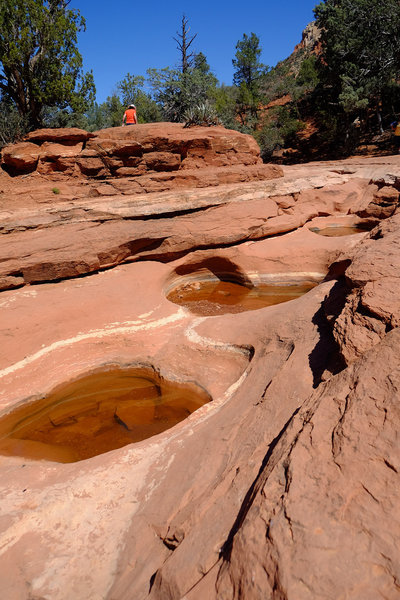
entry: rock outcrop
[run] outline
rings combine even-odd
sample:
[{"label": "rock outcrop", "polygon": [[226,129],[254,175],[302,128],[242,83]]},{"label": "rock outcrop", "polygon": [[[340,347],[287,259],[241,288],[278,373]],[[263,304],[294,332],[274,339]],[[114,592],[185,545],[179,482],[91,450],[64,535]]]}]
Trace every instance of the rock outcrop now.
[{"label": "rock outcrop", "polygon": [[292,194],[274,195],[277,190],[275,186],[255,184],[243,189],[222,188],[216,193],[189,192],[153,198],[138,199],[109,197],[105,202],[81,201],[58,212],[53,204],[48,211],[6,218],[0,225],[3,234],[0,239],[0,251],[5,258],[0,264],[0,290],[22,285],[63,279],[99,271],[122,263],[143,260],[157,260],[168,262],[188,253],[202,248],[231,246],[245,241],[261,239],[295,230],[319,215],[345,215],[352,209],[361,210],[372,201],[374,188],[362,180],[355,179],[346,183],[328,186],[322,190],[300,190],[292,186]]},{"label": "rock outcrop", "polygon": [[[6,600],[82,600],[100,598],[111,600],[307,600],[315,598],[359,600],[400,597],[397,539],[400,528],[398,509],[400,454],[398,445],[400,366],[399,352],[400,156],[284,167],[280,178],[142,195],[128,191],[135,175],[101,181],[60,179],[58,194],[37,170],[26,177],[0,175],[0,306],[0,420],[16,407],[28,405],[82,376],[103,369],[145,366],[164,378],[203,389],[213,399],[164,433],[72,464],[39,459],[41,446],[17,437],[14,446],[0,454],[0,586]],[[319,284],[296,300],[246,312],[203,317],[167,300],[168,291],[179,282],[195,283],[208,276],[250,287],[262,282],[312,281]],[[178,173],[237,167],[201,167],[202,161],[218,160],[217,140],[182,159],[182,148],[159,141],[156,152],[144,137],[125,141],[106,134],[74,141],[66,149],[80,144],[98,155],[124,161],[123,146],[154,169],[174,166],[172,154],[181,156]],[[319,231],[355,225],[373,228],[342,237],[324,237]]]},{"label": "rock outcrop", "polygon": [[150,191],[161,191],[177,187],[206,187],[225,183],[275,178],[282,175],[280,168],[272,165],[263,165],[258,147],[253,137],[220,127],[197,127],[185,128],[182,124],[166,123],[154,123],[104,129],[92,134],[76,128],[64,129],[43,129],[27,134],[25,141],[3,148],[0,166],[13,176],[35,172],[56,181],[72,177],[93,179],[132,178],[131,193],[138,193]]},{"label": "rock outcrop", "polygon": [[[20,182],[21,188],[17,195],[15,177],[4,182],[0,216],[0,251],[4,258],[0,264],[0,289],[9,289],[28,284],[65,279],[99,271],[127,262],[146,260],[172,261],[192,251],[210,247],[230,246],[251,240],[258,240],[293,231],[320,216],[352,216],[353,222],[365,220],[375,222],[392,214],[396,210],[399,193],[392,181],[383,179],[385,167],[347,161],[347,172],[337,173],[334,167],[315,166],[307,178],[297,177],[295,168],[286,172],[294,175],[269,181],[232,185],[223,185],[205,190],[189,190],[159,194],[116,194],[117,188],[110,186],[104,190],[105,185],[72,187],[68,193],[53,194],[49,184],[40,180],[35,198],[32,193],[27,178]],[[10,184],[14,189],[14,209],[10,215]]]},{"label": "rock outcrop", "polygon": [[306,50],[310,53],[318,54],[320,51],[320,45],[321,33],[320,29],[316,25],[316,21],[311,21],[302,32],[302,39],[300,43],[295,46],[294,52],[301,50]]}]

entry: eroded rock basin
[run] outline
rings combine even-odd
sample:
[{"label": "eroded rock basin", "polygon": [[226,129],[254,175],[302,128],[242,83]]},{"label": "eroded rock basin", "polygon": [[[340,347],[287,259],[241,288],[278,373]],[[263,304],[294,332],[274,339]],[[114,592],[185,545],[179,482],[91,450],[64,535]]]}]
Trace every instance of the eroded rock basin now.
[{"label": "eroded rock basin", "polygon": [[222,280],[217,277],[203,275],[202,277],[196,280],[184,280],[176,285],[167,295],[168,300],[174,303],[188,308],[192,313],[203,316],[210,316],[228,313],[236,313],[255,310],[296,299],[306,293],[317,285],[317,281],[309,280],[286,282],[247,284]]},{"label": "eroded rock basin", "polygon": [[84,376],[73,382],[60,386],[44,398],[20,406],[0,420],[0,453],[34,459],[43,459],[65,463],[86,459],[132,443],[140,441],[169,429],[211,399],[207,392],[195,384],[181,384],[161,378],[153,369],[145,367],[129,368],[112,367]]},{"label": "eroded rock basin", "polygon": [[[249,183],[230,203],[231,189],[215,192],[215,207],[175,216],[172,210],[184,198],[177,194],[166,218],[145,219],[140,227],[131,197],[96,200],[88,195],[89,216],[74,205],[66,225],[46,227],[42,215],[21,212],[18,222],[8,199],[4,243],[12,262],[2,271],[16,279],[3,285],[22,287],[2,292],[0,415],[45,398],[50,399],[63,383],[89,375],[100,365],[155,365],[160,373],[203,385],[214,399],[166,432],[77,463],[59,464],[54,453],[49,460],[26,460],[25,455],[1,456],[1,588],[7,600],[112,598],[116,600],[175,598],[274,598],[278,593],[290,599],[395,596],[398,525],[393,510],[398,492],[398,376],[399,313],[397,289],[399,220],[380,224],[376,235],[316,236],[308,228],[332,223],[351,225],[377,211],[378,192],[387,197],[395,191],[377,189],[379,181],[399,182],[400,156],[388,171],[370,163],[360,180],[348,180],[328,166],[301,166],[272,189]],[[225,284],[238,283],[247,292],[267,274],[276,284],[283,273],[299,278],[329,272],[331,277],[293,303],[207,319],[166,300],[165,294],[183,282],[194,283],[202,268]],[[11,427],[0,435],[7,443],[35,446],[37,459],[44,448],[71,455],[74,448],[15,436]],[[135,426],[123,411],[112,406],[101,412],[125,437]],[[154,402],[163,383],[151,374],[142,386]],[[167,198],[161,194],[147,210],[161,216]],[[345,270],[346,279],[332,280],[331,264]],[[100,266],[108,267],[90,276],[74,278]],[[125,218],[104,220],[106,214],[119,214]],[[82,230],[83,213],[92,220]],[[145,239],[143,261],[137,252]],[[69,413],[61,415],[67,431]],[[52,277],[58,282],[34,285]],[[81,430],[93,427],[82,419]],[[192,209],[198,200],[188,197]],[[121,259],[128,262],[109,269]],[[209,204],[204,192],[199,201]]]},{"label": "eroded rock basin", "polygon": [[375,227],[376,223],[374,222],[372,223],[365,223],[353,225],[348,225],[336,224],[334,223],[322,228],[316,227],[311,227],[310,230],[314,233],[327,237],[339,237],[364,233],[371,230]]}]

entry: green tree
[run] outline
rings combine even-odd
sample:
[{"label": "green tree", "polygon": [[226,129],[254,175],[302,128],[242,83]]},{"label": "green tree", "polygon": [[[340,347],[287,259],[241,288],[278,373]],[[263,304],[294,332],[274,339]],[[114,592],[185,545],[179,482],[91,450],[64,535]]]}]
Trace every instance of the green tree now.
[{"label": "green tree", "polygon": [[295,81],[297,85],[301,87],[301,95],[306,92],[311,91],[315,89],[319,82],[319,74],[317,66],[317,57],[313,54],[309,55],[301,63],[298,75]]},{"label": "green tree", "polygon": [[187,112],[201,105],[205,105],[212,100],[212,90],[216,88],[217,81],[216,77],[211,72],[205,56],[201,52],[193,58],[193,65],[184,72],[177,69],[170,69],[169,67],[162,69],[148,69],[147,73],[150,85],[153,91],[156,100],[162,108],[163,113],[166,119],[177,122],[183,121]]},{"label": "green tree", "polygon": [[76,127],[85,129],[87,126],[87,116],[84,112],[74,111],[69,108],[62,109],[56,106],[54,107],[43,106],[41,113],[41,124],[45,127],[55,128],[66,127]]},{"label": "green tree", "polygon": [[85,116],[86,118],[86,124],[84,128],[90,131],[95,131],[106,128],[121,126],[124,111],[124,107],[117,93],[115,91],[111,96],[107,97],[106,101],[100,104],[95,103],[87,112]]},{"label": "green tree", "polygon": [[119,97],[115,92],[111,96],[107,97],[106,102],[100,105],[102,111],[103,117],[104,127],[114,127],[121,126],[124,112],[124,106],[121,102]]},{"label": "green tree", "polygon": [[73,112],[84,113],[93,101],[95,90],[92,73],[82,73],[82,58],[77,49],[77,33],[85,29],[85,22],[78,10],[67,9],[69,0],[0,0],[0,89],[2,96],[13,103],[21,116],[27,118],[31,127],[42,126],[42,108],[47,107],[70,108]]},{"label": "green tree", "polygon": [[164,118],[171,121],[180,122],[185,120],[185,115],[196,112],[204,115],[209,109],[210,117],[214,118],[214,111],[212,105],[212,90],[217,86],[217,79],[212,73],[205,56],[202,52],[197,53],[191,50],[191,46],[197,35],[189,36],[190,29],[187,18],[183,15],[180,30],[177,34],[177,38],[172,38],[178,43],[177,48],[179,52],[179,67],[174,69],[168,67],[163,69],[147,69],[148,80],[153,92],[154,98],[161,108]]},{"label": "green tree", "polygon": [[215,109],[221,123],[226,127],[232,129],[238,129],[238,123],[236,117],[237,95],[237,88],[234,86],[227,86],[223,84],[212,89],[210,93],[214,101]]},{"label": "green tree", "polygon": [[321,29],[322,57],[327,86],[333,91],[333,95],[346,113],[350,114],[370,107],[375,109],[382,132],[380,107],[387,87],[400,76],[400,3],[396,0],[386,0],[379,2],[375,0],[326,0],[315,7],[316,24]]},{"label": "green tree", "polygon": [[242,40],[237,41],[235,58],[232,62],[234,69],[233,84],[238,87],[237,110],[239,116],[242,124],[254,129],[257,122],[259,105],[262,98],[261,89],[260,85],[262,76],[265,74],[268,68],[260,62],[261,51],[259,38],[253,33],[250,36],[244,34]]},{"label": "green tree", "polygon": [[145,83],[145,78],[142,76],[135,76],[128,73],[122,81],[118,83],[117,87],[121,96],[123,105],[126,106],[132,103],[136,106],[138,119],[138,123],[156,122],[161,120],[161,110],[157,103],[151,98],[151,96],[142,89]]},{"label": "green tree", "polygon": [[194,55],[193,65],[190,70],[182,74],[183,90],[183,94],[185,101],[188,106],[195,104],[203,104],[211,100],[212,94],[212,90],[214,90],[218,82],[218,81],[212,72],[205,56],[202,52],[200,52]]},{"label": "green tree", "polygon": [[14,142],[14,141],[23,137],[27,130],[27,123],[25,118],[20,116],[14,104],[8,100],[0,97],[0,149],[6,145]]},{"label": "green tree", "polygon": [[120,92],[120,97],[124,106],[128,105],[134,102],[139,90],[143,87],[145,79],[143,76],[135,76],[128,73],[122,81],[117,84],[118,91]]},{"label": "green tree", "polygon": [[253,33],[251,33],[250,38],[247,34],[243,34],[243,39],[238,41],[236,45],[236,51],[235,58],[231,61],[235,70],[233,78],[234,85],[239,86],[243,83],[252,91],[256,91],[259,86],[260,77],[265,73],[265,66],[259,61],[262,50],[259,45],[261,40]]},{"label": "green tree", "polygon": [[180,121],[182,114],[180,99],[181,83],[181,73],[176,69],[171,69],[169,66],[161,69],[151,68],[147,69],[147,78],[155,100],[161,108],[163,116],[166,120],[175,121]]},{"label": "green tree", "polygon": [[103,104],[99,105],[96,101],[89,109],[87,112],[86,117],[87,120],[85,128],[89,131],[96,131],[102,129],[106,127],[105,116],[105,112],[103,109]]},{"label": "green tree", "polygon": [[296,104],[290,103],[285,106],[278,106],[272,109],[268,120],[263,123],[262,126],[254,135],[259,144],[263,160],[269,160],[274,150],[280,148],[291,146],[296,143],[296,134],[304,128],[304,123],[298,119]]}]

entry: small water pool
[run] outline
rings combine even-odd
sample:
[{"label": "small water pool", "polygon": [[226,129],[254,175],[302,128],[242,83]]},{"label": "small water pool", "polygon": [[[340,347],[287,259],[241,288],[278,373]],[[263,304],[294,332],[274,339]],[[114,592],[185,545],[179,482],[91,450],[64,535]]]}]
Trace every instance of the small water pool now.
[{"label": "small water pool", "polygon": [[177,282],[167,295],[169,301],[187,308],[194,314],[205,316],[212,316],[230,313],[236,313],[263,308],[298,298],[316,286],[318,282],[311,280],[306,280],[276,283],[259,283],[252,285],[230,281],[222,280],[215,276],[201,276],[197,280],[192,277],[188,280],[183,279],[181,283]]},{"label": "small water pool", "polygon": [[374,223],[364,223],[355,225],[351,225],[331,224],[327,226],[322,228],[316,227],[311,227],[310,230],[314,233],[327,237],[338,237],[358,234],[367,232],[374,228],[376,225],[375,221]]},{"label": "small water pool", "polygon": [[163,379],[151,368],[112,368],[84,376],[77,380],[59,387],[42,399],[22,405],[0,419],[0,454],[19,456],[34,459],[43,459],[65,463],[83,460],[126,445],[143,440],[170,428],[212,399],[205,390],[194,384],[181,384]]}]

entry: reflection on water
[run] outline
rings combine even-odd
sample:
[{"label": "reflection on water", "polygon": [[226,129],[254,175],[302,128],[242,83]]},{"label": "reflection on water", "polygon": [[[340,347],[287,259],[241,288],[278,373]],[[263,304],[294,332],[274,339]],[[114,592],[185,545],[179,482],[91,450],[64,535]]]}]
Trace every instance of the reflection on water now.
[{"label": "reflection on water", "polygon": [[375,223],[371,224],[365,223],[367,224],[363,224],[351,226],[347,226],[337,225],[333,224],[327,227],[321,229],[317,227],[310,228],[310,231],[326,237],[338,237],[357,234],[366,232],[371,230],[375,225]]},{"label": "reflection on water", "polygon": [[196,314],[206,316],[220,315],[227,313],[235,313],[258,309],[295,299],[304,294],[317,285],[316,281],[304,281],[287,285],[261,284],[250,287],[227,281],[222,281],[216,278],[187,282],[174,288],[167,297],[170,301],[186,307]]},{"label": "reflection on water", "polygon": [[145,439],[166,430],[181,421],[198,408],[211,399],[207,393],[197,386],[173,383],[160,378],[150,369],[115,369],[92,374],[58,388],[45,398],[20,407],[0,420],[0,453],[34,459],[45,459],[60,462],[75,462]]}]

